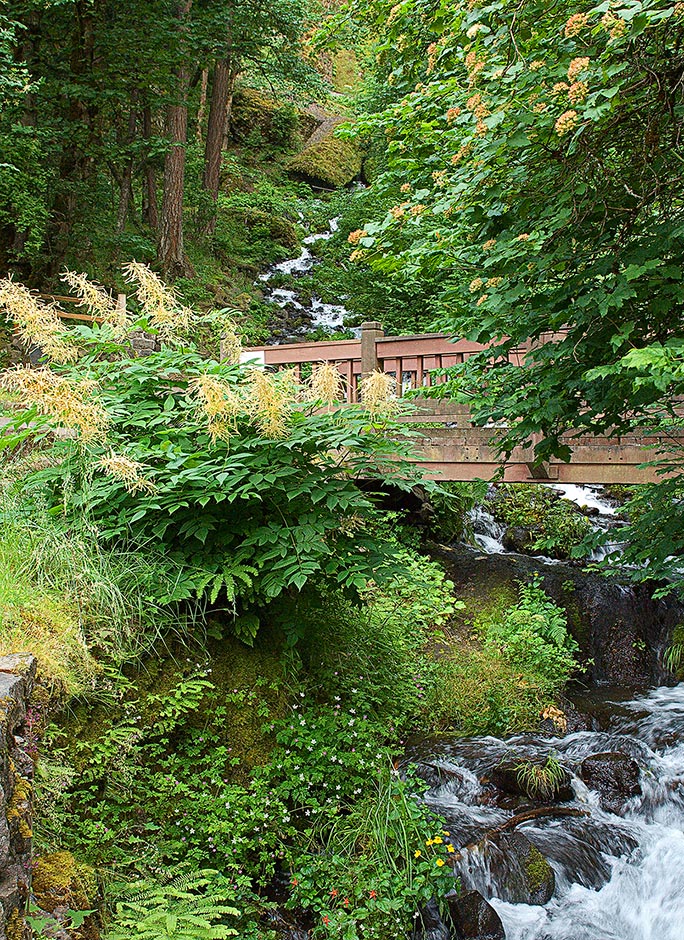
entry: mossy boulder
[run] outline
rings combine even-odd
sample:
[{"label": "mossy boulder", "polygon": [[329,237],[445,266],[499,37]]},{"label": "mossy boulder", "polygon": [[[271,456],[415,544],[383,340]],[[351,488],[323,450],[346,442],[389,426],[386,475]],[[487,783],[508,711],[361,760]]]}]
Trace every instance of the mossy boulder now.
[{"label": "mossy boulder", "polygon": [[503,484],[495,488],[487,506],[496,519],[507,526],[503,541],[506,548],[513,551],[532,554],[544,554],[560,559],[568,558],[572,553],[592,531],[592,525],[578,506],[568,500],[562,498],[554,491],[544,487],[525,484]]},{"label": "mossy boulder", "polygon": [[[60,910],[80,911],[93,910],[97,907],[97,883],[93,869],[78,860],[67,850],[40,856],[35,863],[32,881],[32,890],[39,908],[51,914],[59,915]],[[98,940],[99,932],[94,916],[86,918],[81,928],[71,935],[78,940]]]},{"label": "mossy boulder", "polygon": [[349,184],[360,176],[363,162],[363,152],[354,142],[338,138],[332,134],[304,149],[303,151],[288,161],[286,168],[291,175],[317,186],[336,189]]},{"label": "mossy boulder", "polygon": [[299,250],[299,238],[296,224],[286,219],[254,208],[231,207],[219,209],[226,217],[244,227],[252,239],[267,240],[274,242],[293,252]]},{"label": "mossy boulder", "polygon": [[479,845],[479,849],[486,859],[497,896],[510,903],[518,903],[534,905],[544,905],[552,898],[555,888],[555,875],[548,861],[526,836],[518,831],[489,834]]},{"label": "mossy boulder", "polygon": [[305,113],[301,114],[292,103],[280,101],[262,91],[251,88],[241,88],[236,91],[233,102],[230,121],[230,134],[236,142],[244,142],[254,134],[258,134],[264,142],[281,147],[291,146],[298,132],[304,137],[308,136],[316,125],[315,119]]}]

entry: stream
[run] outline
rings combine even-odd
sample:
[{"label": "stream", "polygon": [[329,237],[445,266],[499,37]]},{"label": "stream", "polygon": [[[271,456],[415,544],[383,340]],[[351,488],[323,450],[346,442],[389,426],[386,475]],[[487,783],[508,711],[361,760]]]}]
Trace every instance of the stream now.
[{"label": "stream", "polygon": [[[563,806],[590,813],[586,816],[532,821],[517,827],[549,860],[555,876],[555,895],[545,904],[510,903],[510,873],[476,848],[466,852],[456,868],[465,890],[476,889],[490,900],[503,923],[507,940],[682,940],[684,929],[684,683],[672,688],[661,687],[630,701],[613,703],[613,714],[602,730],[584,731],[553,739],[524,735],[504,741],[491,737],[454,740],[429,747],[422,746],[411,757],[442,769],[447,779],[427,793],[428,804],[446,818],[455,845],[471,844],[514,814],[489,783],[494,768],[507,758],[533,758],[553,752],[570,774],[573,798]],[[587,786],[580,776],[582,761],[589,756],[608,752],[626,755],[638,764],[639,792],[624,800],[624,806],[608,809],[598,791]],[[605,711],[605,692],[597,703]]]},{"label": "stream", "polygon": [[[662,681],[653,663],[661,653],[656,648],[682,613],[674,604],[668,614],[649,599],[595,575],[585,583],[583,601],[594,620],[592,636],[607,646],[626,623],[624,646],[644,661],[630,673],[623,656],[594,649],[593,688],[575,699],[586,727],[558,737],[526,734],[504,740],[492,737],[442,739],[411,744],[405,757],[431,785],[424,798],[432,809],[446,819],[451,841],[460,854],[454,869],[464,891],[478,891],[498,913],[506,940],[684,940],[684,683],[640,693],[605,683],[628,674],[634,684]],[[342,330],[347,312],[342,304],[326,304],[314,296],[308,301],[296,289],[279,287],[277,275],[304,277],[319,263],[311,247],[316,241],[329,239],[338,229],[338,219],[331,219],[326,232],[307,235],[299,256],[274,265],[258,279],[265,300],[281,310],[271,342],[303,341],[313,329]],[[553,581],[576,577],[580,591],[581,573],[552,558],[519,556],[503,547],[505,527],[488,511],[486,501],[469,512],[474,544],[455,562],[466,583],[478,569],[506,565],[514,570],[536,565]],[[559,811],[517,824],[501,842],[491,833],[521,812],[540,806],[523,793],[508,790],[497,774],[502,766],[517,767],[524,760],[543,762],[551,755],[565,769],[564,789],[552,801]],[[621,523],[614,503],[597,487],[541,483],[581,508],[596,529],[608,533]],[[549,864],[545,897],[520,896],[522,866],[515,853],[530,842]],[[443,940],[454,935],[443,925],[424,932],[424,940]],[[596,562],[621,545],[610,538],[589,559]],[[467,933],[474,940],[503,937],[502,932]]]},{"label": "stream", "polygon": [[[271,281],[278,283],[278,275],[285,275],[297,278],[307,276],[320,261],[312,251],[311,246],[316,242],[329,240],[338,229],[339,218],[331,218],[328,223],[328,229],[323,232],[310,234],[304,238],[301,252],[297,257],[274,264],[258,278],[257,285],[262,292],[264,300],[283,311],[274,318],[276,322],[271,343],[279,343],[305,340],[308,333],[320,329],[330,332],[343,330],[345,318],[349,315],[344,305],[325,303],[315,295],[308,299],[295,289],[272,286]],[[351,334],[355,336],[361,335],[359,329],[351,329]]]}]

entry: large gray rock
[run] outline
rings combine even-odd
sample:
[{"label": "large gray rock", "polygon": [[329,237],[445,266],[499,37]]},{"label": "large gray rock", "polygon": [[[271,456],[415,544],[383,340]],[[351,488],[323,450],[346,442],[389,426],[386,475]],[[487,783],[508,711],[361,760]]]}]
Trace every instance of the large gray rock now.
[{"label": "large gray rock", "polygon": [[451,918],[458,940],[506,940],[505,930],[500,918],[494,909],[478,891],[472,891],[461,896],[451,895],[447,898]]},{"label": "large gray rock", "polygon": [[551,899],[555,889],[555,875],[549,863],[527,837],[519,831],[488,834],[478,845],[478,849],[485,858],[490,873],[492,894],[510,903],[521,903],[533,905],[544,905]]},{"label": "large gray rock", "polygon": [[572,565],[559,563],[551,565],[525,555],[486,554],[461,547],[449,548],[433,544],[431,551],[444,565],[450,579],[454,582],[456,595],[466,602],[468,611],[491,609],[503,600],[516,602],[519,581],[528,581],[534,576],[541,576],[543,589],[566,611],[569,629],[580,645],[580,658],[587,666],[587,678],[593,683],[615,685],[623,688],[644,687],[664,682],[667,678],[658,653],[669,641],[675,627],[684,620],[684,605],[674,597],[656,599],[652,597],[653,585],[646,584],[627,587],[594,573],[587,573]]},{"label": "large gray rock", "polygon": [[580,766],[580,775],[588,787],[598,793],[602,809],[620,815],[629,799],[641,794],[639,765],[629,756],[619,752],[606,752],[587,756]]}]

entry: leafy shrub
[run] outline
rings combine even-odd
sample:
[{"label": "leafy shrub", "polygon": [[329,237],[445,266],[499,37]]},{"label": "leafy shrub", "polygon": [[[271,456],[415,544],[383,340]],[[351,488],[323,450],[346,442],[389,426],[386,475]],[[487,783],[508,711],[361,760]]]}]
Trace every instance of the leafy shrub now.
[{"label": "leafy shrub", "polygon": [[537,583],[520,586],[518,603],[495,608],[488,614],[475,617],[470,641],[462,638],[457,654],[441,657],[438,662],[438,677],[430,706],[441,726],[454,728],[464,734],[505,734],[536,728],[543,710],[561,690],[570,677],[579,667],[575,657],[579,647],[567,629],[564,611],[552,602]]},{"label": "leafy shrub", "polygon": [[565,613],[547,596],[536,581],[530,584],[520,586],[520,598],[518,604],[509,609],[500,621],[489,624],[486,634],[486,643],[498,650],[503,657],[515,667],[523,670],[534,677],[541,688],[551,694],[561,689],[577,666],[574,656],[579,650],[579,646],[567,629]]},{"label": "leafy shrub", "polygon": [[[323,409],[317,391],[298,386],[291,372],[274,375],[258,369],[203,359],[192,346],[179,349],[173,331],[191,318],[148,270],[131,266],[147,316],[133,324],[154,329],[167,341],[160,352],[134,359],[117,340],[116,327],[84,328],[53,340],[60,352],[73,360],[72,334],[84,352],[75,364],[6,374],[7,383],[20,389],[34,406],[15,420],[31,424],[6,443],[44,432],[46,427],[67,426],[71,432],[52,441],[49,467],[30,476],[33,489],[48,488],[54,506],[62,505],[70,515],[85,514],[113,546],[142,545],[168,561],[177,578],[159,601],[165,604],[205,594],[213,604],[220,594],[232,605],[260,603],[326,578],[353,593],[388,566],[388,554],[370,532],[377,515],[371,499],[360,491],[356,479],[388,476],[407,488],[416,471],[397,457],[402,445],[388,438],[382,406],[373,413],[361,406]],[[402,437],[399,425],[391,433]]]}]

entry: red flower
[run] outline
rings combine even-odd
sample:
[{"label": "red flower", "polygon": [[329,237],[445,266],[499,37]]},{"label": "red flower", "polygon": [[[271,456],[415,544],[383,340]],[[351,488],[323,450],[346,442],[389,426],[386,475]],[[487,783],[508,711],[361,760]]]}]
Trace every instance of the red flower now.
[{"label": "red flower", "polygon": [[291,881],[291,885],[294,886],[298,886],[299,883],[297,878],[295,877],[293,877]]},{"label": "red flower", "polygon": [[348,897],[345,897],[343,901],[343,905],[346,909],[347,908],[350,906],[350,902]]},{"label": "red flower", "polygon": [[339,892],[340,891],[336,888],[333,888],[331,891],[331,896],[332,898],[336,898],[338,896]]},{"label": "red flower", "polygon": [[369,897],[372,899],[376,899],[377,897],[377,893],[375,890],[371,890],[369,893]]},{"label": "red flower", "polygon": [[329,923],[329,918],[326,914],[322,919],[323,924],[327,926]]}]

